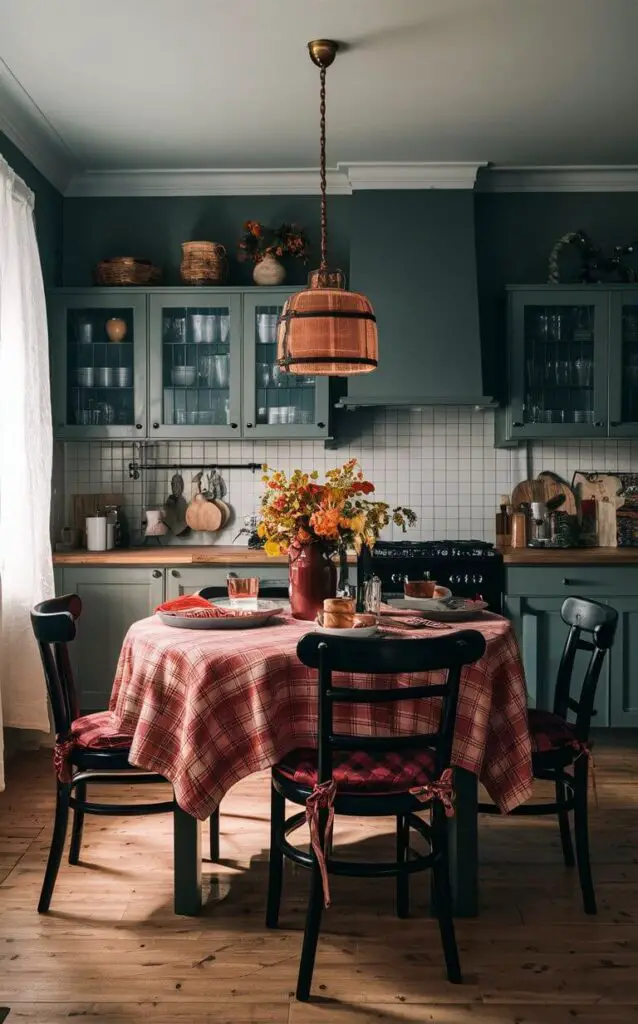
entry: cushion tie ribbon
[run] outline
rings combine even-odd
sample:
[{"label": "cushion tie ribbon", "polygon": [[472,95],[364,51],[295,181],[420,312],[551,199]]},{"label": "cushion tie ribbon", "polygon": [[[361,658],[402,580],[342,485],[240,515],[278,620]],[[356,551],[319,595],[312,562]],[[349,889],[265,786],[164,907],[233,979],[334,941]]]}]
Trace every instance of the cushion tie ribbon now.
[{"label": "cushion tie ribbon", "polygon": [[453,774],[451,769],[447,768],[443,772],[438,780],[430,782],[418,787],[410,788],[409,793],[414,796],[422,803],[426,803],[434,799],[440,800],[443,805],[446,817],[450,817],[454,816],[454,795]]},{"label": "cushion tie ribbon", "polygon": [[72,732],[65,740],[56,740],[53,753],[53,761],[54,767],[58,780],[63,783],[70,783],[73,777],[73,773],[70,758],[75,745],[75,737]]},{"label": "cushion tie ribbon", "polygon": [[[325,908],[329,907],[331,902],[326,858],[330,853],[334,822],[334,801],[337,787],[335,781],[332,779],[320,784],[316,784],[306,803],[306,820],[309,826],[311,846],[316,858],[321,876]],[[328,815],[322,844],[319,813],[322,810],[328,810]]]}]

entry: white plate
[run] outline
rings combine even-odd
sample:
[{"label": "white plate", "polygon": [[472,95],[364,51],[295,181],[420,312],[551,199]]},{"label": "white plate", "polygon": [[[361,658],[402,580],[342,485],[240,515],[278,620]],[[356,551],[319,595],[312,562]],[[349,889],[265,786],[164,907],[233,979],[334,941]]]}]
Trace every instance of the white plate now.
[{"label": "white plate", "polygon": [[409,597],[405,596],[397,599],[390,599],[388,603],[396,607],[410,609],[410,608],[419,609],[438,609],[444,607],[452,598],[452,592],[445,587],[445,592],[444,596],[440,598],[429,598]]},{"label": "white plate", "polygon": [[[260,600],[255,602],[256,607],[249,614],[212,618],[200,618],[184,616],[165,612],[157,612],[158,616],[164,624],[170,627],[202,630],[221,629],[235,629],[254,628],[268,624],[273,617],[282,613],[283,608],[274,601]],[[219,599],[209,603],[224,608],[230,608],[232,603],[227,599]],[[231,606],[235,608],[235,603]]]},{"label": "white plate", "polygon": [[363,638],[370,637],[378,633],[378,627],[374,626],[353,628],[331,628],[322,626],[315,624],[315,631],[326,635],[346,637],[356,637]]}]

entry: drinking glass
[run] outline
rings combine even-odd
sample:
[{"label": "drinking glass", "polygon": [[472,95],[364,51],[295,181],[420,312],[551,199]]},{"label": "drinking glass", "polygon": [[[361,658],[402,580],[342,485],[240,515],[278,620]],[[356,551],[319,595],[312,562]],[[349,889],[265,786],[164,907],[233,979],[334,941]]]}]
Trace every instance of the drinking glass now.
[{"label": "drinking glass", "polygon": [[377,576],[373,576],[365,582],[364,589],[364,606],[365,612],[375,615],[375,624],[378,624],[380,612],[382,589],[382,584],[381,579]]},{"label": "drinking glass", "polygon": [[270,369],[270,364],[266,363],[257,363],[257,377],[258,387],[262,388],[266,388],[269,386],[271,377]]},{"label": "drinking glass", "polygon": [[229,375],[229,355],[216,355],[212,357],[213,359],[213,374],[214,386],[223,389],[228,387]]},{"label": "drinking glass", "polygon": [[568,386],[570,382],[571,370],[571,364],[565,360],[557,360],[554,365],[556,385],[559,386]]},{"label": "drinking glass", "polygon": [[227,581],[228,596],[232,606],[246,608],[257,608],[257,604],[259,592],[259,577],[240,577],[229,574]]},{"label": "drinking glass", "polygon": [[573,365],[573,382],[576,386],[583,387],[591,386],[593,378],[593,360],[585,358],[578,358]]}]

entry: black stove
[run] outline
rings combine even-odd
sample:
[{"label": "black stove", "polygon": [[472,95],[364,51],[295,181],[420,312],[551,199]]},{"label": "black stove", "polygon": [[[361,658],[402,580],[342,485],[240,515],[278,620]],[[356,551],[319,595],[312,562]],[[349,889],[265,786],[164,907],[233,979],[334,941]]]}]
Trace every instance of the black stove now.
[{"label": "black stove", "polygon": [[471,539],[466,540],[418,541],[379,541],[371,553],[367,553],[363,560],[362,569],[364,577],[374,573],[381,578],[384,598],[403,596],[403,583],[406,578],[411,580],[428,578],[451,589],[454,595],[485,600],[492,611],[501,613],[503,608],[504,570],[502,555],[491,543]]}]

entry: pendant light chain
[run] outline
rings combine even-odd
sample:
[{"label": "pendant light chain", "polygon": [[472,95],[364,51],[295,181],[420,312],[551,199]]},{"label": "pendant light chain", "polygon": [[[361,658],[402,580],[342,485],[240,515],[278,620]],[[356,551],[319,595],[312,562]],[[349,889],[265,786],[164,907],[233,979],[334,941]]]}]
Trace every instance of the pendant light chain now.
[{"label": "pendant light chain", "polygon": [[326,68],[321,66],[320,73],[320,179],[321,201],[321,241],[320,272],[320,284],[325,287],[327,283],[327,272],[328,268],[327,255],[327,209],[326,158]]}]

